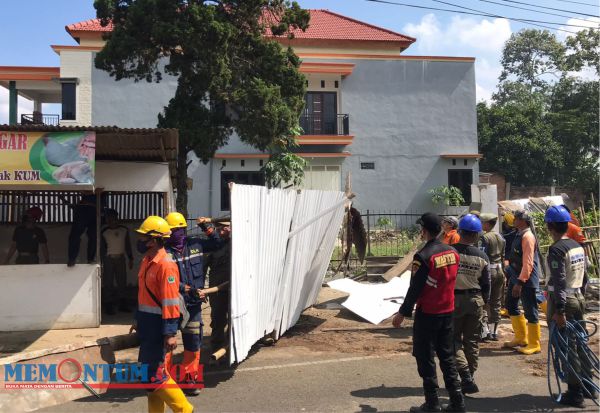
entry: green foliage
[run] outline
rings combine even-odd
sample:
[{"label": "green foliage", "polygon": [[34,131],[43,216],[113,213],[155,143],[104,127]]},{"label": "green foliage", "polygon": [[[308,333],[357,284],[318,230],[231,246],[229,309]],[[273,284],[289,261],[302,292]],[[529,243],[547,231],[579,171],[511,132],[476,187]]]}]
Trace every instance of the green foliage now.
[{"label": "green foliage", "polygon": [[[261,150],[267,150],[290,131],[297,123],[304,104],[305,78],[298,70],[300,61],[290,48],[284,48],[277,42],[264,39],[268,29],[274,34],[291,36],[290,29],[299,28],[305,30],[308,26],[309,14],[295,3],[285,0],[255,0],[210,2],[199,0],[95,0],[94,5],[103,23],[113,22],[113,31],[107,34],[105,47],[98,54],[95,61],[96,67],[105,70],[117,80],[124,78],[160,82],[164,73],[178,77],[177,91],[159,118],[159,127],[178,127],[180,136],[179,151],[183,153],[178,162],[177,207],[184,213],[186,206],[187,153],[193,150],[202,161],[207,162],[218,148],[226,144],[232,132],[236,132],[240,140]],[[296,165],[288,160],[293,156],[276,156],[286,161],[279,163],[283,167]]]},{"label": "green foliage", "polygon": [[532,212],[530,214],[533,220],[537,241],[541,251],[545,254],[548,250],[548,246],[552,245],[553,241],[547,229],[546,224],[544,220],[544,213],[538,212]]},{"label": "green foliage", "polygon": [[600,184],[598,173],[598,158],[600,154],[598,138],[599,122],[599,81],[583,81],[579,79],[564,77],[553,89],[550,98],[549,111],[545,117],[547,122],[552,128],[553,140],[562,147],[563,166],[556,173],[557,182],[563,185],[569,185],[579,188],[585,192],[597,191]]},{"label": "green foliage", "polygon": [[542,78],[547,75],[555,75],[561,72],[564,67],[564,63],[566,47],[558,41],[555,35],[547,30],[525,29],[511,35],[504,47],[501,62],[503,70],[499,78],[500,82],[513,79],[526,85],[531,92],[535,90],[543,90],[548,83]]},{"label": "green foliage", "polygon": [[299,156],[291,152],[291,149],[298,146],[296,139],[300,134],[301,128],[297,124],[288,133],[281,136],[271,144],[269,149],[270,157],[268,161],[261,170],[265,175],[266,184],[270,188],[277,187],[283,184],[298,186],[301,184],[304,176],[304,171],[306,164],[306,160]]},{"label": "green foliage", "polygon": [[431,195],[431,200],[434,205],[442,204],[448,206],[460,206],[465,204],[465,200],[460,189],[453,186],[449,186],[443,185],[431,189],[427,192]]},{"label": "green foliage", "polygon": [[571,36],[566,39],[566,44],[569,52],[566,58],[566,65],[568,70],[579,71],[584,67],[588,67],[596,71],[596,75],[600,75],[600,30],[586,29],[578,32],[575,36]]},{"label": "green foliage", "polygon": [[600,32],[596,30],[586,30],[567,38],[563,44],[550,32],[530,29],[513,34],[504,47],[502,60],[503,70],[499,80],[498,90],[493,96],[493,101],[488,105],[482,103],[477,105],[479,143],[480,151],[484,156],[480,166],[481,171],[500,172],[514,185],[569,185],[586,192],[598,189],[599,125],[598,101],[599,89],[597,80],[584,80],[575,76],[573,72],[588,67],[598,71],[598,49],[600,41]]},{"label": "green foliage", "polygon": [[484,104],[478,104],[478,129],[480,150],[484,155],[480,168],[485,171],[501,171],[509,182],[526,185],[545,184],[550,185],[555,176],[555,172],[562,164],[562,147],[552,139],[552,127],[544,121],[543,106],[538,102],[532,101],[524,104],[512,103],[502,105],[492,104],[489,108]]},{"label": "green foliage", "polygon": [[394,225],[393,224],[392,220],[388,217],[379,217],[375,225],[376,227],[385,229],[390,228]]}]

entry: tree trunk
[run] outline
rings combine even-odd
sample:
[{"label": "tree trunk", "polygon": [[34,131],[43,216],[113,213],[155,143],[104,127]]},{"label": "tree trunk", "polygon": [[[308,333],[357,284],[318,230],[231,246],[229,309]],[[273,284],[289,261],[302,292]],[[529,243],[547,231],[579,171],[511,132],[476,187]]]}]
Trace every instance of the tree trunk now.
[{"label": "tree trunk", "polygon": [[187,170],[187,154],[189,151],[187,147],[181,147],[178,153],[177,164],[176,191],[177,189],[176,207],[177,211],[184,215],[184,217],[188,218],[187,207],[188,202],[187,185],[187,181],[188,177]]}]

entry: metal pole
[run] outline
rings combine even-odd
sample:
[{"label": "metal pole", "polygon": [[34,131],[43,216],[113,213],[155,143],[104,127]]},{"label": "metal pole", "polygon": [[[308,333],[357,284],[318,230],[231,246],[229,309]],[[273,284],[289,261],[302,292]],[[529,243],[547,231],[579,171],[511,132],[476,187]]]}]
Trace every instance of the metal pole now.
[{"label": "metal pole", "polygon": [[371,249],[371,244],[370,240],[371,236],[370,225],[370,212],[367,208],[367,254],[368,256],[372,256]]},{"label": "metal pole", "polygon": [[9,125],[17,125],[18,105],[18,94],[16,86],[16,81],[9,81]]}]

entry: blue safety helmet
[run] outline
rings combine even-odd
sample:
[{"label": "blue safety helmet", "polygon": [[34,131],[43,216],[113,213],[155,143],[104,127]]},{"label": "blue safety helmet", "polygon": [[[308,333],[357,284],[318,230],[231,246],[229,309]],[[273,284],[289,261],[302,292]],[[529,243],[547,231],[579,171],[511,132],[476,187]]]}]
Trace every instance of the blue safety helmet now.
[{"label": "blue safety helmet", "polygon": [[546,223],[562,223],[571,221],[571,217],[569,212],[564,205],[560,205],[556,206],[552,206],[548,208],[545,214],[545,219],[544,219]]},{"label": "blue safety helmet", "polygon": [[459,222],[458,229],[460,230],[474,232],[478,233],[482,231],[482,225],[480,219],[476,215],[472,214],[466,214]]}]

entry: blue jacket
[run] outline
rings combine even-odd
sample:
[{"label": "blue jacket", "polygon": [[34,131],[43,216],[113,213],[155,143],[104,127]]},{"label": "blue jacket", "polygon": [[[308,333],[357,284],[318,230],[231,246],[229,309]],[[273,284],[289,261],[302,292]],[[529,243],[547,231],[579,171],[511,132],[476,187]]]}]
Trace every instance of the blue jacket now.
[{"label": "blue jacket", "polygon": [[208,236],[208,238],[192,237],[187,237],[183,250],[181,254],[171,247],[166,247],[166,249],[178,266],[180,275],[180,279],[179,292],[183,295],[188,307],[198,305],[203,301],[196,296],[185,292],[185,286],[188,285],[194,290],[204,288],[205,280],[204,264],[203,253],[215,251],[223,247],[226,243],[219,236],[217,232],[213,230]]}]

